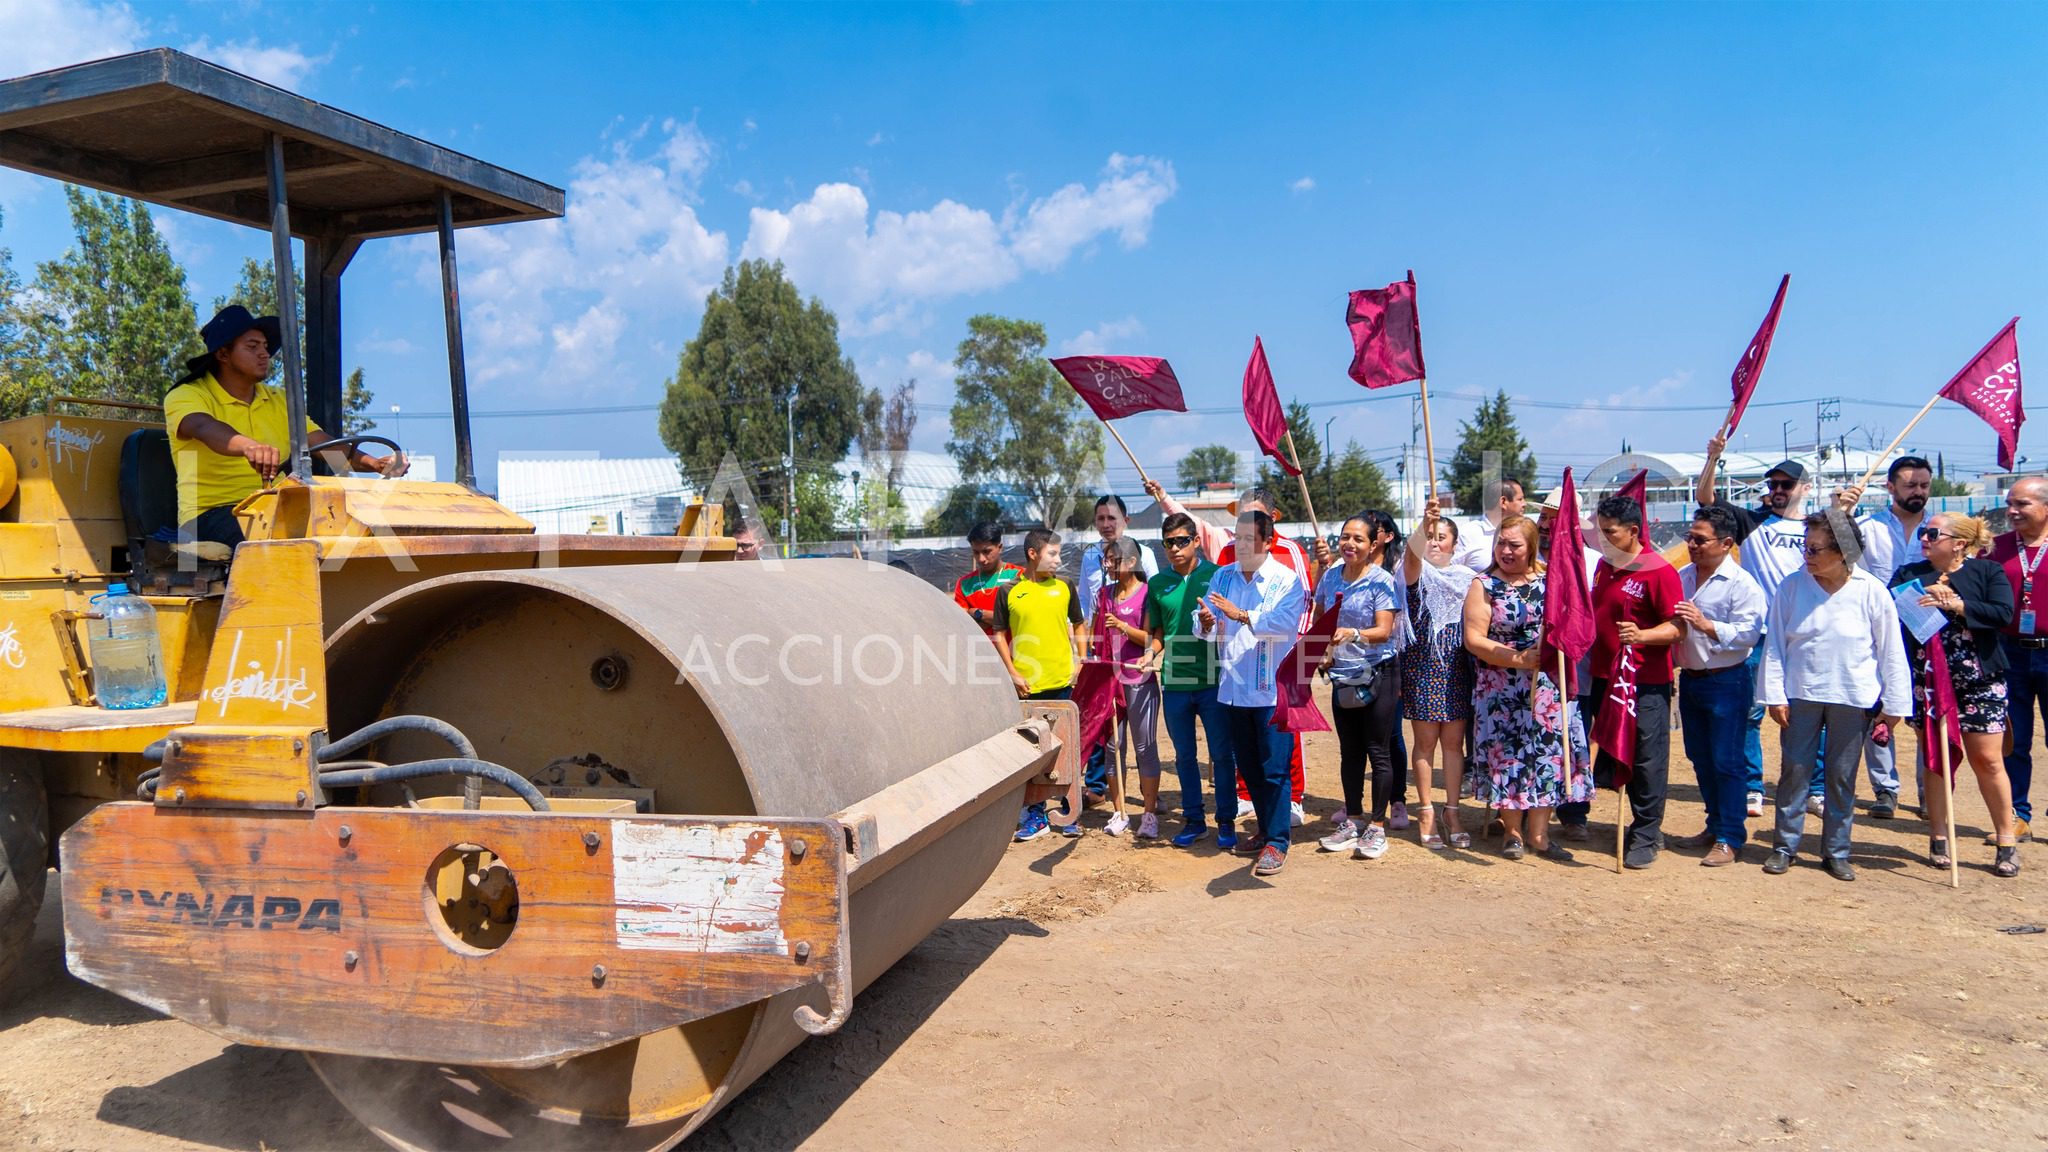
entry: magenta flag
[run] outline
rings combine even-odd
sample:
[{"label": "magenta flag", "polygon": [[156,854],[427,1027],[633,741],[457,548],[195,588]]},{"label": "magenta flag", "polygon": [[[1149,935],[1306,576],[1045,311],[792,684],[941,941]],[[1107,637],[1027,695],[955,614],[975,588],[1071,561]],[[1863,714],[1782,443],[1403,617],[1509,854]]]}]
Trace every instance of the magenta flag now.
[{"label": "magenta flag", "polygon": [[1099,418],[1106,421],[1150,410],[1187,411],[1179,383],[1167,361],[1161,357],[1105,356],[1066,357],[1050,360],[1057,371],[1078,393]]},{"label": "magenta flag", "polygon": [[[1962,764],[1964,756],[1959,716],[1959,704],[1955,695],[1952,677],[1941,638],[1938,633],[1923,649],[1927,665],[1927,682],[1923,687],[1925,698],[1922,727],[1923,747],[1934,747],[1933,727],[1938,724],[1948,743],[1948,772],[1950,784],[1953,789],[1958,765]],[[1928,754],[1928,768],[1939,771],[1935,755]]]},{"label": "magenta flag", "polygon": [[1355,349],[1348,375],[1366,388],[1382,388],[1424,378],[1425,374],[1414,278],[1411,270],[1407,279],[1377,290],[1360,290],[1350,293],[1347,322]]},{"label": "magenta flag", "polygon": [[2001,469],[2009,471],[2014,468],[2019,432],[2025,418],[2022,402],[2021,376],[2016,337],[2016,316],[1979,354],[1940,391],[1940,395],[1960,404],[1977,414],[1991,426],[1999,437],[1998,464]]},{"label": "magenta flag", "polygon": [[1580,528],[1581,521],[1572,470],[1566,467],[1560,487],[1559,506],[1548,549],[1540,642],[1542,650],[1541,668],[1554,676],[1560,655],[1564,656],[1565,680],[1559,687],[1567,700],[1576,697],[1576,666],[1594,644],[1595,628]]},{"label": "magenta flag", "polygon": [[1312,689],[1315,671],[1324,657],[1336,628],[1343,597],[1338,594],[1329,608],[1320,613],[1281,662],[1277,681],[1276,704],[1271,723],[1273,727],[1284,732],[1297,733],[1332,730],[1314,701]]},{"label": "magenta flag", "polygon": [[1618,656],[1615,674],[1608,684],[1606,697],[1596,702],[1596,714],[1590,742],[1614,762],[1612,787],[1624,789],[1632,777],[1634,753],[1637,735],[1638,670],[1639,660],[1637,649],[1631,645],[1622,648]]},{"label": "magenta flag", "polygon": [[1731,377],[1733,403],[1723,436],[1732,436],[1743,415],[1760,379],[1778,322],[1789,284],[1789,273],[1782,278],[1773,301],[1762,324],[1743,354]]},{"label": "magenta flag", "polygon": [[1243,378],[1243,401],[1245,417],[1262,451],[1275,460],[1288,476],[1299,476],[1301,471],[1282,449],[1281,444],[1288,431],[1284,414],[1260,339],[1255,335],[1255,344]]},{"label": "magenta flag", "polygon": [[1122,704],[1116,665],[1108,659],[1107,618],[1110,612],[1111,588],[1106,582],[1098,597],[1093,617],[1094,623],[1086,657],[1077,670],[1070,694],[1080,713],[1081,748],[1089,750],[1110,742],[1115,733],[1115,718]]},{"label": "magenta flag", "polygon": [[1642,521],[1641,535],[1647,547],[1649,532],[1649,519],[1647,511],[1647,467],[1617,489],[1616,495],[1629,497],[1637,504]]}]

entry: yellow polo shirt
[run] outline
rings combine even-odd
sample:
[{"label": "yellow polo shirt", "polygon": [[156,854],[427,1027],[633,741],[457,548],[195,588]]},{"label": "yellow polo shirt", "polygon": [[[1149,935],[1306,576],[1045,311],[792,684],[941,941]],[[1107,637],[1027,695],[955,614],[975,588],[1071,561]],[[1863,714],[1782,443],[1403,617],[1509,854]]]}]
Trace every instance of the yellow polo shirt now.
[{"label": "yellow polo shirt", "polygon": [[[241,402],[225,391],[210,373],[193,382],[175,387],[166,395],[163,406],[178,477],[179,523],[188,523],[207,509],[234,504],[263,487],[260,475],[244,458],[217,453],[198,440],[181,437],[177,431],[187,415],[205,414],[260,442],[289,451],[288,401],[281,389],[260,383],[249,402]],[[319,431],[318,426],[308,417],[307,431]]]}]

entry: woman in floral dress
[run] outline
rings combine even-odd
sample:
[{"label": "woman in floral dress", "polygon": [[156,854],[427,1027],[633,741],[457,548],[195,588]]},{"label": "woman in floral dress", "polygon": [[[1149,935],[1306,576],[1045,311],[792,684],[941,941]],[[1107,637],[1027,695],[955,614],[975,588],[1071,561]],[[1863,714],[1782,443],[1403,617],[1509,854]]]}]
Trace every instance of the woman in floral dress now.
[{"label": "woman in floral dress", "polygon": [[1567,790],[1563,738],[1566,715],[1554,677],[1539,668],[1544,585],[1537,524],[1518,515],[1502,522],[1495,538],[1492,566],[1472,585],[1464,609],[1465,644],[1476,660],[1473,745],[1478,799],[1497,810],[1506,826],[1502,855],[1520,860],[1528,849],[1553,859],[1569,859],[1569,852],[1549,839],[1550,815],[1558,805],[1592,798],[1592,775],[1585,770],[1583,735],[1572,723],[1573,768]]},{"label": "woman in floral dress", "polygon": [[[1981,520],[1952,512],[1930,516],[1919,529],[1925,560],[1900,567],[1893,576],[1894,588],[1917,582],[1924,591],[1918,603],[1941,611],[1948,619],[1938,636],[1954,692],[1964,750],[1993,824],[1994,874],[2010,879],[2019,873],[2015,814],[2002,757],[2006,723],[2006,656],[1999,633],[2014,617],[2016,604],[2012,586],[2001,565],[1976,555],[1991,544],[1992,534]],[[1950,791],[1937,780],[1923,786],[1931,835],[1930,860],[1937,867],[1948,869],[1954,847],[1944,837]],[[1925,694],[1932,682],[1929,649],[1908,632],[1907,649],[1914,666],[1916,690]]]}]

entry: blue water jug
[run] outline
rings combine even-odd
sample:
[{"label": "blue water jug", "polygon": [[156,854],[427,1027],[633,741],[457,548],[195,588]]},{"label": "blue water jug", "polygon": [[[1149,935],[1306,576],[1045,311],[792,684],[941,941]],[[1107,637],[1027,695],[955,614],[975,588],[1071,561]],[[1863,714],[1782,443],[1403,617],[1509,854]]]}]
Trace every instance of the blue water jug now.
[{"label": "blue water jug", "polygon": [[142,597],[129,594],[126,583],[112,583],[106,593],[91,600],[98,613],[88,621],[88,640],[96,700],[100,707],[111,709],[130,709],[160,706],[166,702],[167,690],[154,608]]}]

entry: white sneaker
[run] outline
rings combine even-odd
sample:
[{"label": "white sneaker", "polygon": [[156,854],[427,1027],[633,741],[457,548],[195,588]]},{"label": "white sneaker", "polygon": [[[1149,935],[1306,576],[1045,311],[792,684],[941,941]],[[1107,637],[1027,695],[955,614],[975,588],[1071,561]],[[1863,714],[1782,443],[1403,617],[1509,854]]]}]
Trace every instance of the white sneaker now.
[{"label": "white sneaker", "polygon": [[1807,802],[1806,811],[1811,815],[1824,818],[1826,813],[1826,806],[1824,796],[1810,796]]},{"label": "white sneaker", "polygon": [[1129,828],[1129,822],[1127,816],[1121,812],[1117,812],[1110,817],[1105,826],[1105,833],[1114,836],[1120,835]]},{"label": "white sneaker", "polygon": [[1154,839],[1159,837],[1158,817],[1155,813],[1147,812],[1141,818],[1138,830],[1135,835],[1139,838]]},{"label": "white sneaker", "polygon": [[1354,858],[1364,860],[1377,859],[1385,854],[1388,842],[1385,829],[1378,826],[1368,826],[1358,838],[1353,850]]},{"label": "white sneaker", "polygon": [[1361,829],[1355,821],[1347,819],[1338,824],[1333,833],[1320,839],[1318,843],[1319,850],[1325,852],[1341,852],[1353,847],[1359,839]]},{"label": "white sneaker", "polygon": [[1393,830],[1405,830],[1410,827],[1410,817],[1406,805],[1402,802],[1397,801],[1392,804],[1389,825]]},{"label": "white sneaker", "polygon": [[1763,815],[1763,807],[1764,797],[1760,792],[1749,792],[1746,796],[1746,812],[1749,817],[1759,817]]},{"label": "white sneaker", "polygon": [[1306,819],[1303,805],[1299,802],[1293,802],[1291,806],[1290,827],[1299,827],[1304,824]]}]

